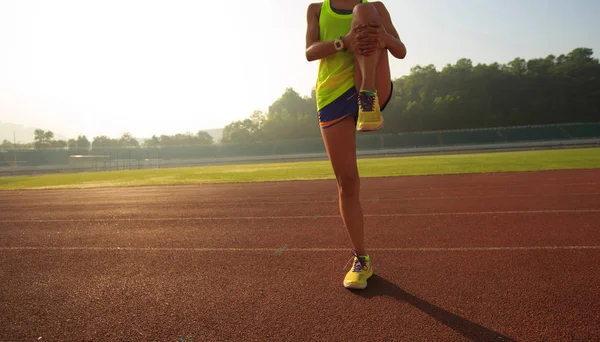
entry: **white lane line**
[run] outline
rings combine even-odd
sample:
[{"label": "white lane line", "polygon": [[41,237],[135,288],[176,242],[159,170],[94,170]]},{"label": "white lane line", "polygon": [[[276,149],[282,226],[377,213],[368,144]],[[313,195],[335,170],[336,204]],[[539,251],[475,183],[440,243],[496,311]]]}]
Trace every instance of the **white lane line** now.
[{"label": "white lane line", "polygon": [[[155,221],[159,222],[170,221],[196,221],[219,220],[283,220],[306,219],[335,218],[339,218],[339,215],[324,215],[314,214],[316,215],[302,216],[243,216],[237,217],[233,216],[217,217],[183,217],[179,218],[175,217],[141,218],[102,218],[68,219],[30,219],[0,220],[0,223],[25,223],[29,222],[33,223],[54,222],[108,222],[139,221]],[[497,211],[475,212],[444,212],[422,213],[377,214],[365,214],[364,217],[427,217],[450,216],[466,216],[491,215],[549,214],[572,213],[600,213],[600,209],[575,209],[571,210],[568,209],[564,210],[540,210],[518,211]]]},{"label": "white lane line", "polygon": [[[534,194],[517,194],[495,195],[467,196],[447,196],[442,194],[442,196],[393,198],[371,198],[372,196],[365,198],[361,198],[361,202],[393,202],[416,201],[439,200],[453,200],[476,199],[492,199],[515,198],[529,198],[552,197],[571,197],[600,196],[600,192],[595,192],[593,193],[566,193]],[[338,204],[338,198],[331,198],[333,199],[299,200],[289,200],[291,201],[271,199],[260,201],[260,204],[280,204],[284,205],[293,204],[318,203],[327,203]],[[227,200],[218,200],[210,202],[197,202],[200,203],[223,203],[227,205],[242,206],[256,203],[256,199],[244,199],[235,201]],[[127,202],[123,204],[128,204],[132,202]]]},{"label": "white lane line", "polygon": [[[78,188],[56,188],[36,189],[10,190],[0,191],[0,200],[5,199],[10,202],[14,201],[14,194],[18,193],[20,195],[36,192],[34,197],[39,200],[40,196],[45,196],[51,199],[57,197],[50,192],[66,192],[75,193],[71,190],[82,190],[85,192],[84,197],[87,201],[90,193],[93,192],[102,198],[106,195],[126,193],[135,197],[136,193],[157,192],[155,188],[148,189],[147,185],[142,187],[122,187],[111,189],[110,190],[104,187]],[[387,193],[400,192],[442,190],[485,189],[492,188],[531,188],[531,185],[519,183],[515,184],[511,183],[502,184],[470,185],[466,183],[464,185],[432,187],[431,186],[415,187],[403,187],[411,183],[404,184],[392,184],[396,189],[388,187],[384,188],[377,188],[371,187],[360,190],[363,193],[379,193],[383,191]],[[212,192],[222,190],[219,186],[212,189],[203,189],[200,187],[210,184],[175,184],[177,185],[162,186],[158,189],[167,191],[177,187],[178,191],[182,191],[181,198],[186,199],[186,196],[195,200],[198,195],[198,191],[207,190],[211,190],[205,192]],[[304,195],[317,195],[331,192],[329,190],[323,191],[299,191],[295,188],[290,189],[278,186],[271,186],[268,190],[281,190],[276,195],[288,194],[295,197],[299,194]],[[580,182],[576,183],[556,183],[536,184],[535,187],[550,187],[591,186],[600,185],[600,182]],[[272,196],[268,194],[264,195],[257,194],[250,197],[254,199],[259,198],[268,198]],[[235,185],[239,187],[248,183],[236,183]],[[364,177],[365,180],[380,177]],[[185,189],[187,186],[195,186],[196,188]],[[243,188],[243,191],[249,191],[254,189]],[[228,183],[218,184],[219,185],[232,185]],[[10,196],[1,196],[5,193]],[[193,193],[188,195],[188,190]],[[335,179],[327,179],[329,182]],[[267,185],[263,182],[261,186]]]},{"label": "white lane line", "polygon": [[[0,251],[72,251],[127,251],[154,252],[238,252],[280,252],[279,254],[291,252],[348,252],[349,248],[292,248],[288,247],[284,248],[206,248],[182,247],[84,247],[86,246],[78,247],[22,246],[18,247],[0,247]],[[588,245],[590,246],[532,246],[498,247],[423,247],[377,248],[370,248],[369,250],[375,252],[457,252],[480,251],[522,251],[545,250],[600,250],[600,246]]]},{"label": "white lane line", "polygon": [[[444,186],[442,185],[438,187],[434,186],[430,187],[410,188],[406,188],[409,190],[464,190],[465,188],[472,189],[504,188],[531,188],[532,186],[528,184],[518,183],[517,184],[506,182],[499,184],[489,184],[475,185],[473,186],[466,183],[462,185],[450,186]],[[564,187],[577,186],[581,186],[600,185],[600,182],[578,182],[576,183],[554,183],[536,184],[535,187],[553,187],[557,186]],[[369,192],[388,191],[396,192],[405,190],[401,188],[399,189],[390,189],[386,188],[382,189],[377,189],[369,188],[363,191]],[[401,187],[402,183],[395,186]]]},{"label": "white lane line", "polygon": [[[328,203],[338,204],[338,198],[325,199],[303,200],[285,200],[271,199],[258,201],[251,198],[237,198],[234,200],[230,199],[213,199],[209,201],[198,201],[182,203],[183,202],[156,202],[156,201],[141,203],[134,200],[128,201],[111,201],[110,204],[116,207],[124,205],[135,205],[138,207],[142,207],[150,205],[160,207],[160,206],[176,204],[178,205],[185,204],[204,204],[208,203],[212,204],[217,203],[225,204],[231,206],[242,206],[252,204],[256,204],[260,205],[267,204],[283,204]],[[412,201],[439,200],[481,199],[523,198],[556,197],[571,197],[600,196],[600,192],[595,192],[591,193],[564,193],[518,194],[463,196],[451,196],[447,195],[437,196],[432,196],[389,198],[370,198],[372,197],[361,198],[361,202],[389,202]],[[53,207],[59,208],[77,205],[81,207],[85,207],[90,205],[83,203],[69,203],[63,202],[59,204],[44,204],[26,205],[26,207],[46,208]],[[23,204],[14,205],[15,209],[23,206]]]}]

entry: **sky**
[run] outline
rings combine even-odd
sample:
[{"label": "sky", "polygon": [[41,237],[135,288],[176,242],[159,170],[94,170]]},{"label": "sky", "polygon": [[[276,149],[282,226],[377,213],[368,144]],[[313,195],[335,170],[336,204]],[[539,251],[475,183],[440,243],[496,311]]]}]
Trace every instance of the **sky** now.
[{"label": "sky", "polygon": [[[319,63],[305,60],[306,9],[311,0],[235,0],[204,2],[193,0],[0,0],[0,122],[8,122],[58,132],[69,137],[85,134],[89,138],[100,135],[116,137],[127,131],[138,137],[189,132],[222,127],[233,121],[249,117],[255,109],[265,111],[290,86],[303,96],[309,94],[315,83]],[[413,66],[433,64],[439,69],[464,57],[476,63],[508,62],[518,56],[526,59],[565,54],[578,47],[593,48],[596,59],[600,53],[600,0],[557,0],[431,0],[427,1],[389,0],[384,2],[408,51],[405,60],[391,59],[391,71],[393,79],[408,74]],[[30,137],[17,137],[17,141],[28,141]]]}]

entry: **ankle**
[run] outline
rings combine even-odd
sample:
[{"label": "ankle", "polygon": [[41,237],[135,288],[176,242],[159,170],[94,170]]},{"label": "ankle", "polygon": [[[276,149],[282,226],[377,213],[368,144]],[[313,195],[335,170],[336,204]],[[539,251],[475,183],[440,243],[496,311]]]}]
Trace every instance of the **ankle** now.
[{"label": "ankle", "polygon": [[368,256],[368,254],[366,250],[364,249],[355,249],[354,251],[357,256]]}]

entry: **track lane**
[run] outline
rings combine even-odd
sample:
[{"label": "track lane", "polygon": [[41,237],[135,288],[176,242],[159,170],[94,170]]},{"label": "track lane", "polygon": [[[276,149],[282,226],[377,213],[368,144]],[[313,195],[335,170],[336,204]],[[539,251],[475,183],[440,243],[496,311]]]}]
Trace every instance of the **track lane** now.
[{"label": "track lane", "polygon": [[[0,192],[0,300],[3,304],[0,340],[167,340],[309,340],[323,341],[359,339],[392,340],[594,340],[600,336],[600,256],[598,228],[600,177],[599,170],[368,179],[363,181],[367,230],[376,272],[364,292],[350,292],[340,286],[346,268],[348,242],[335,206],[335,181],[106,189]],[[314,199],[325,203],[284,203]],[[115,249],[110,246],[127,244],[138,248]],[[26,249],[30,246],[53,246],[48,249]],[[227,246],[238,246],[242,249],[221,250]],[[249,215],[265,215],[261,218],[243,217]],[[80,250],[71,246],[89,246]]]}]

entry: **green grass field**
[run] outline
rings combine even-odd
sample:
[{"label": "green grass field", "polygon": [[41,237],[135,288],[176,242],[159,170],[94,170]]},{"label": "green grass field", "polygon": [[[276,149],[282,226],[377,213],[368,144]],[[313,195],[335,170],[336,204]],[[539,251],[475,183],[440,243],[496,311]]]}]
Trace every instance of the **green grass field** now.
[{"label": "green grass field", "polygon": [[[333,174],[329,161],[313,161],[309,162],[295,162],[241,165],[196,167],[169,169],[163,169],[48,175],[0,178],[0,190],[109,187],[159,185],[217,183],[230,182],[253,182],[322,179],[333,179]],[[416,175],[522,171],[600,168],[600,149],[596,148],[580,149],[466,154],[454,155],[359,159],[360,173],[362,177],[403,176]]]}]

